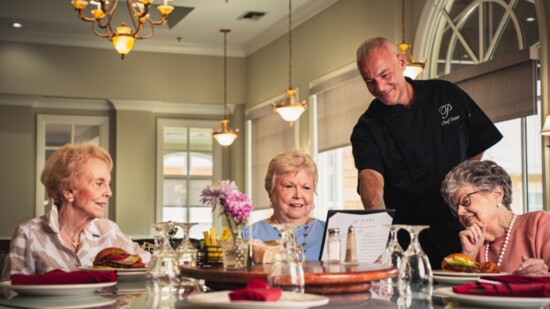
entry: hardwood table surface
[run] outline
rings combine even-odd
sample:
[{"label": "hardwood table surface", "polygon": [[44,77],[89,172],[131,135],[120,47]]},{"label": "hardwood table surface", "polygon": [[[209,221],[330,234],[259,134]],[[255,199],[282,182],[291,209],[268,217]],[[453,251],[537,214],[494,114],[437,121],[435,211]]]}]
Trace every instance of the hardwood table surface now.
[{"label": "hardwood table surface", "polygon": [[[379,264],[360,263],[356,265],[349,265],[329,263],[318,261],[305,261],[304,266],[305,288],[307,293],[329,294],[354,293],[368,291],[371,286],[371,282],[389,278],[397,277],[398,271],[395,267]],[[255,278],[266,280],[271,264],[251,265],[244,269],[225,269],[221,266],[203,267],[196,267],[180,266],[180,275],[205,280],[207,286],[215,290],[220,290],[235,289],[244,287],[250,279]]]}]

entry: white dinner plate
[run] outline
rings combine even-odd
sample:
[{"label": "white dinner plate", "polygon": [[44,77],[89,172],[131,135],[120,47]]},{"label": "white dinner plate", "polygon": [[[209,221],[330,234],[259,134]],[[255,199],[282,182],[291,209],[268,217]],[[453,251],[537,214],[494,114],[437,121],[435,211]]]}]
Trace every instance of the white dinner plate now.
[{"label": "white dinner plate", "polygon": [[440,270],[433,270],[433,275],[442,276],[454,277],[469,278],[476,278],[476,279],[481,276],[498,276],[507,275],[509,274],[505,272],[497,273],[471,273],[451,272],[447,272]]},{"label": "white dinner plate", "polygon": [[114,298],[109,298],[97,295],[92,294],[88,295],[68,296],[61,297],[39,296],[18,296],[8,299],[0,299],[0,306],[13,307],[13,308],[44,309],[72,309],[108,306],[114,304],[117,300]]},{"label": "white dinner plate", "polygon": [[451,285],[462,285],[470,282],[474,283],[477,282],[478,277],[459,277],[445,276],[433,275],[433,279],[436,280],[442,284]]},{"label": "white dinner plate", "polygon": [[138,280],[144,280],[145,278],[147,268],[94,268],[91,266],[82,266],[78,269],[89,271],[101,271],[99,272],[116,271],[118,278],[119,281]]},{"label": "white dinner plate", "polygon": [[461,304],[469,305],[498,307],[502,308],[506,307],[510,308],[541,307],[547,304],[550,304],[550,298],[515,297],[485,296],[462,294],[453,292],[451,287],[437,288],[433,294],[436,296],[453,299]]},{"label": "white dinner plate", "polygon": [[228,294],[232,291],[220,291],[201,294],[194,294],[189,296],[188,301],[190,303],[213,308],[265,308],[271,308],[304,309],[324,305],[328,303],[329,301],[328,297],[312,294],[305,294],[283,291],[280,299],[272,302],[250,301],[230,301]]},{"label": "white dinner plate", "polygon": [[0,286],[6,288],[10,289],[18,293],[23,294],[31,295],[52,296],[63,296],[72,295],[91,294],[97,290],[102,288],[116,285],[118,283],[116,281],[112,282],[98,283],[84,284],[60,284],[38,285],[12,285],[10,281],[3,281],[5,282],[0,282]]},{"label": "white dinner plate", "polygon": [[112,271],[117,271],[117,273],[145,273],[147,269],[148,268],[95,268],[92,266],[82,266],[78,269],[84,270],[103,271],[103,272]]}]

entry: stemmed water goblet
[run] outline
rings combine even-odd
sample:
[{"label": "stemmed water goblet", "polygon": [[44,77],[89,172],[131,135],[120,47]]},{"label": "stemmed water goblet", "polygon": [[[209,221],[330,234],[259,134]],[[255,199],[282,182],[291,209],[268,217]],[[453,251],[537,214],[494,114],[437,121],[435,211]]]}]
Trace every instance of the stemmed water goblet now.
[{"label": "stemmed water goblet", "polygon": [[191,227],[199,223],[182,223],[180,222],[175,225],[182,228],[184,236],[181,242],[175,251],[176,255],[176,259],[179,265],[184,265],[194,267],[197,265],[197,255],[198,251],[193,245],[190,240],[189,232]]},{"label": "stemmed water goblet", "polygon": [[401,227],[410,233],[410,244],[406,251],[400,267],[398,282],[398,286],[400,297],[404,298],[427,299],[431,299],[433,287],[433,275],[428,256],[423,252],[418,238],[421,231],[422,231],[430,227],[429,226],[423,225],[405,225]]},{"label": "stemmed water goblet", "polygon": [[158,245],[154,252],[148,265],[146,274],[147,290],[153,299],[151,299],[151,305],[174,298],[179,284],[179,270],[175,252],[168,241],[170,237],[169,232],[176,224],[171,221],[152,224],[158,235]]},{"label": "stemmed water goblet", "polygon": [[[399,230],[403,228],[403,226],[394,224],[394,225],[389,224],[387,225],[383,225],[390,229],[390,234],[388,243],[382,256],[380,262],[385,265],[397,267],[395,268],[399,271],[403,259],[405,254],[403,250],[398,241],[397,234]],[[394,294],[394,289],[397,287],[398,277],[380,280],[378,283],[379,285],[378,293],[379,292],[381,296],[387,299],[391,298]]]},{"label": "stemmed water goblet", "polygon": [[273,225],[276,228],[281,232],[282,238],[279,252],[275,256],[274,261],[268,273],[267,278],[270,285],[274,287],[278,287],[285,291],[304,293],[305,283],[304,272],[300,255],[292,234],[296,227],[294,224],[285,223]]},{"label": "stemmed water goblet", "polygon": [[403,225],[397,225],[384,225],[390,229],[390,234],[389,241],[384,252],[382,256],[381,262],[382,264],[391,265],[395,266],[398,270],[400,267],[405,253],[398,241],[397,234],[399,230],[403,228]]}]

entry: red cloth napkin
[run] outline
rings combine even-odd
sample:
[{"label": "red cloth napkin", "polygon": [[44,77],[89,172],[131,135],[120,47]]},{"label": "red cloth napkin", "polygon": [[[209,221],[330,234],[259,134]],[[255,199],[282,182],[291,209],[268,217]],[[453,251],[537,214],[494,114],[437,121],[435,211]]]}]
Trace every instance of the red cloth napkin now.
[{"label": "red cloth napkin", "polygon": [[282,293],[282,289],[278,288],[272,288],[269,284],[264,281],[259,279],[254,278],[250,280],[245,289],[235,290],[229,293],[229,297],[231,301],[239,301],[243,300],[256,301],[277,301],[280,297]]},{"label": "red cloth napkin", "polygon": [[550,277],[535,277],[523,276],[506,275],[502,276],[481,276],[480,279],[495,281],[501,283],[501,284],[496,283],[494,284],[482,282],[472,283],[468,283],[462,286],[456,286],[452,288],[455,293],[476,295],[497,296],[520,297],[550,297]]},{"label": "red cloth napkin", "polygon": [[117,276],[115,271],[109,271],[105,272],[101,271],[77,271],[67,272],[57,269],[46,273],[38,275],[32,275],[16,274],[11,276],[11,285],[38,285],[61,284],[84,284],[95,283],[112,282],[117,281]]}]

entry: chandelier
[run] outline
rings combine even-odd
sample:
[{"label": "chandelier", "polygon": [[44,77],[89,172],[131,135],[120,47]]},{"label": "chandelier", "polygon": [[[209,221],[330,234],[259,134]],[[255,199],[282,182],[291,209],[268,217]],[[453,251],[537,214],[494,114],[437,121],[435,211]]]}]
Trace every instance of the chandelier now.
[{"label": "chandelier", "polygon": [[234,131],[229,127],[229,121],[227,117],[227,46],[226,39],[227,33],[232,30],[226,29],[219,29],[224,35],[224,117],[221,121],[221,127],[219,131],[212,132],[212,136],[218,143],[224,147],[230,146],[238,136],[239,128]]},{"label": "chandelier", "polygon": [[[85,0],[71,0],[72,5],[78,13],[78,17],[83,20],[92,23],[92,29],[95,34],[100,37],[106,38],[112,41],[115,48],[120,55],[122,59],[131,51],[135,40],[150,38],[153,34],[154,30],[154,26],[166,23],[167,17],[175,7],[166,4],[168,0],[164,0],[164,4],[157,7],[161,15],[160,19],[155,21],[150,18],[150,10],[153,0],[125,0],[130,18],[134,28],[129,28],[123,21],[113,32],[113,26],[111,23],[115,14],[119,0],[97,0],[89,2]],[[151,28],[148,34],[142,35],[141,32],[147,25]],[[88,4],[97,6],[87,13],[84,11]]]},{"label": "chandelier", "polygon": [[423,58],[423,62],[416,62],[412,55],[412,45],[405,42],[405,0],[402,0],[402,43],[397,45],[405,59],[407,64],[406,68],[404,72],[404,75],[414,80],[423,70],[425,66],[425,61]]},{"label": "chandelier", "polygon": [[294,121],[296,121],[307,108],[307,104],[305,100],[300,103],[297,97],[296,92],[292,87],[292,23],[291,11],[292,12],[291,0],[289,0],[289,34],[288,38],[289,52],[289,88],[285,92],[282,101],[278,104],[274,102],[272,103],[274,111],[279,113],[284,120],[289,122],[292,127]]}]

